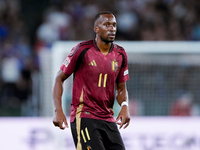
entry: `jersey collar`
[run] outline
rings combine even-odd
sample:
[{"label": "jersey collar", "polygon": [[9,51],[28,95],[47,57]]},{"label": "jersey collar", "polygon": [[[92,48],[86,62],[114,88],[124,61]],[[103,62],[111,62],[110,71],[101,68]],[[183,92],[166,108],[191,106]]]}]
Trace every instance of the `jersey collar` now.
[{"label": "jersey collar", "polygon": [[[95,39],[93,39],[93,44],[96,50],[101,52],[99,48],[97,46]],[[108,53],[112,52],[113,50],[113,46],[114,48],[113,44],[112,42]]]}]

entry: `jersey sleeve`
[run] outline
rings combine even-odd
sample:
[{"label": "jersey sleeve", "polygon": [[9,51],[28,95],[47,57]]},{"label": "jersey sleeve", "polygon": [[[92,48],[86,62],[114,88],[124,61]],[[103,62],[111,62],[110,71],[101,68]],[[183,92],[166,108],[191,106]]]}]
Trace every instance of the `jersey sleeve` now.
[{"label": "jersey sleeve", "polygon": [[129,78],[128,63],[127,55],[125,51],[124,50],[123,56],[122,54],[123,60],[122,66],[119,72],[116,82],[119,83],[126,82]]},{"label": "jersey sleeve", "polygon": [[66,58],[62,64],[60,68],[65,74],[69,76],[70,75],[76,70],[76,63],[80,52],[79,52],[80,50],[79,49],[80,45],[79,44],[74,47],[72,49],[70,53]]}]

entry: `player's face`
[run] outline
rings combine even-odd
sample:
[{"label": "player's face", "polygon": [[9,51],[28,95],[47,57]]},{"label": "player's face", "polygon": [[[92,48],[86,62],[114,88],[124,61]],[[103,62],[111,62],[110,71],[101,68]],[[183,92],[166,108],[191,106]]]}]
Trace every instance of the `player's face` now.
[{"label": "player's face", "polygon": [[100,20],[97,26],[98,30],[98,32],[96,32],[102,41],[106,43],[109,43],[114,41],[116,34],[117,27],[116,18],[111,14],[103,14],[102,16],[101,14]]}]

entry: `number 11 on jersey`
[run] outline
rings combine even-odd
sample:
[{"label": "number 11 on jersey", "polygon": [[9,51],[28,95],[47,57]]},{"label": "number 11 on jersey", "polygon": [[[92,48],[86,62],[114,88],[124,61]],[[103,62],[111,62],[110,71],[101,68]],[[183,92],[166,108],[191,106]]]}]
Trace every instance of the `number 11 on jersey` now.
[{"label": "number 11 on jersey", "polygon": [[[106,73],[104,76],[103,83],[103,87],[106,87],[107,75]],[[99,75],[99,80],[98,87],[101,87],[102,73]]]}]

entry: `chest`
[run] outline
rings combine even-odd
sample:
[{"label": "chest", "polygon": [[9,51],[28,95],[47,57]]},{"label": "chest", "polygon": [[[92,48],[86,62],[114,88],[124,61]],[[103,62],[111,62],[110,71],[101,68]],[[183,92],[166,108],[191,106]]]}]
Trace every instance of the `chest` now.
[{"label": "chest", "polygon": [[105,74],[114,75],[118,74],[119,71],[121,67],[122,63],[122,59],[123,59],[119,52],[111,52],[106,55],[104,55],[99,51],[94,50],[90,50],[85,54],[82,64],[86,70],[93,73],[93,74],[97,74],[101,73]]}]

